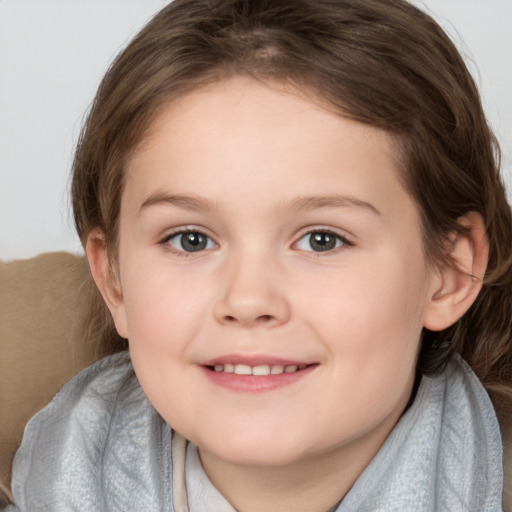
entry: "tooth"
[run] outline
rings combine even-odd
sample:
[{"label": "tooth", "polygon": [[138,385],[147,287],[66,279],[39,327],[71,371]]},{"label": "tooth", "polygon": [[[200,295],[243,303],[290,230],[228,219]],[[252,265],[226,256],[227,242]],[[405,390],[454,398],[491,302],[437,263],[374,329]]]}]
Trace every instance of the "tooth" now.
[{"label": "tooth", "polygon": [[308,365],[288,365],[286,366],[277,364],[275,365],[259,365],[252,367],[250,365],[240,364],[232,364],[228,363],[226,364],[215,364],[213,368],[215,372],[234,373],[238,375],[253,375],[257,376],[276,375],[284,373],[293,373],[299,370],[303,369]]},{"label": "tooth", "polygon": [[234,369],[234,373],[238,375],[250,375],[252,374],[252,370],[250,366],[242,364],[237,364]]},{"label": "tooth", "polygon": [[260,376],[269,375],[271,371],[269,365],[262,365],[258,366],[254,366],[252,369],[252,374]]}]

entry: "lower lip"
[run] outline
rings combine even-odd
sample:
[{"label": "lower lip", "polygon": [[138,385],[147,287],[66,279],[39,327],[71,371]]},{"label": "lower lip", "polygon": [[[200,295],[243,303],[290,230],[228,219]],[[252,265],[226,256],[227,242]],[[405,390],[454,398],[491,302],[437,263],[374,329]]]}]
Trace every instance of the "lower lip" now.
[{"label": "lower lip", "polygon": [[249,375],[238,375],[234,373],[218,372],[204,366],[199,366],[208,379],[218,386],[234,391],[248,393],[260,393],[269,391],[296,383],[309,375],[319,365],[313,364],[301,370],[290,373],[285,373],[274,375],[257,376]]}]

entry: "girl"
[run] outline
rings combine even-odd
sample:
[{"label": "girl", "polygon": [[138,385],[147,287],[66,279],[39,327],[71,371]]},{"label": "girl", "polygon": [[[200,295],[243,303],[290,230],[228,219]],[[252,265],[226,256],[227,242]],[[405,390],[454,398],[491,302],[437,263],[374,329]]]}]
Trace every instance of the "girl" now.
[{"label": "girl", "polygon": [[498,409],[504,409],[510,396],[512,284],[511,255],[511,214],[500,178],[497,145],[485,119],[475,85],[452,43],[431,18],[402,0],[175,0],[151,21],[114,62],[101,85],[85,125],[75,156],[72,190],[76,224],[95,281],[112,315],[116,331],[107,341],[129,349],[100,361],[77,376],[28,424],[14,467],[13,491],[19,510],[331,511],[501,511],[502,453],[498,423],[486,388]]}]

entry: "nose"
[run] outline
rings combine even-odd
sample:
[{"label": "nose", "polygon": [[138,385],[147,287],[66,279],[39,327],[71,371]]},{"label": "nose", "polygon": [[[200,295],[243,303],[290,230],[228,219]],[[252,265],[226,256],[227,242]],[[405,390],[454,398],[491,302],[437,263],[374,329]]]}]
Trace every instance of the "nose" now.
[{"label": "nose", "polygon": [[225,325],[237,325],[247,327],[265,326],[270,327],[278,326],[287,322],[290,317],[290,305],[287,298],[281,271],[267,259],[255,257],[249,258],[240,257],[235,261],[226,262],[227,269],[222,278],[221,292],[214,306],[214,315],[217,321]]}]

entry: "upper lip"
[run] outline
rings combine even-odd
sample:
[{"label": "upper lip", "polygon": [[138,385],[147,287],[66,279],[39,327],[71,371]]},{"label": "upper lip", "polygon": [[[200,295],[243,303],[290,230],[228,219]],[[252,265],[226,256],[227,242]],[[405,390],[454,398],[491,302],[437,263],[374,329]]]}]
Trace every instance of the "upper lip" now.
[{"label": "upper lip", "polygon": [[204,366],[210,366],[230,364],[242,364],[250,366],[273,365],[279,365],[288,366],[293,365],[302,366],[312,364],[314,362],[299,360],[289,359],[267,355],[252,355],[230,354],[214,358],[201,363]]}]

